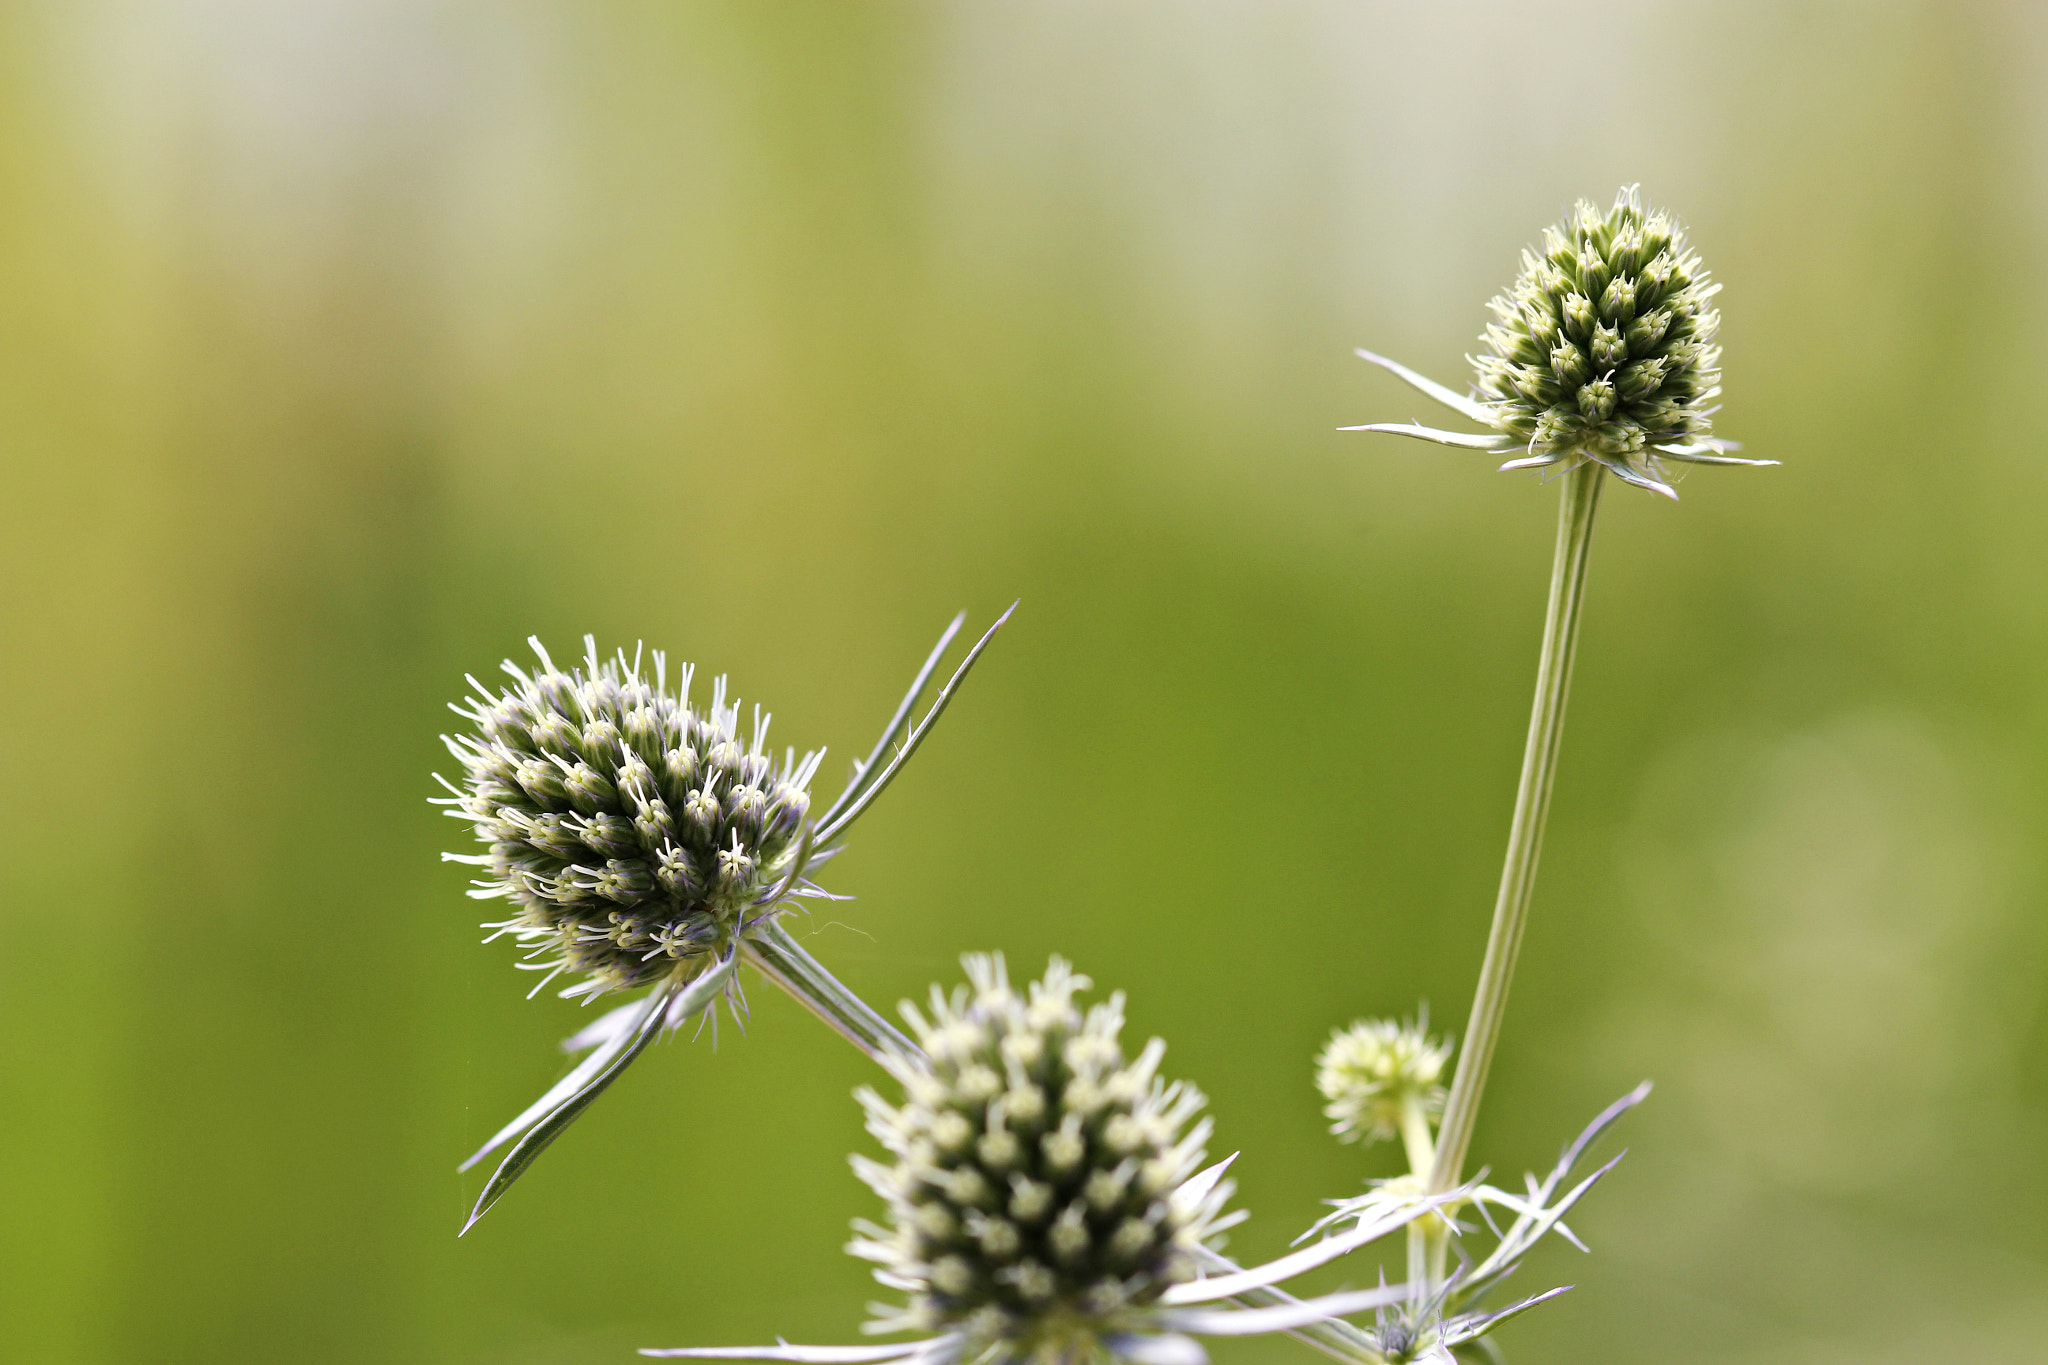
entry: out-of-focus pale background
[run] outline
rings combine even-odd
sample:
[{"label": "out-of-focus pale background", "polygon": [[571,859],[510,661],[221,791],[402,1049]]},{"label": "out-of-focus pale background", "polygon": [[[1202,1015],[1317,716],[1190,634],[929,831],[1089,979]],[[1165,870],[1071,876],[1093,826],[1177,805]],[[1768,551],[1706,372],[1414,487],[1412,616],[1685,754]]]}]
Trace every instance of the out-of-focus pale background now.
[{"label": "out-of-focus pale background", "polygon": [[[942,728],[831,873],[842,904],[809,924],[813,950],[882,1003],[955,976],[958,951],[1000,947],[1030,971],[1055,949],[1130,996],[1133,1024],[1207,1091],[1253,1218],[1233,1247],[1262,1256],[1393,1160],[1325,1137],[1309,1059],[1333,1024],[1424,1002],[1461,1028],[1490,910],[1532,675],[1556,492],[1474,456],[1333,428],[1431,414],[1349,350],[1364,343],[1452,381],[1521,245],[1571,199],[1632,182],[1682,214],[1725,288],[1726,433],[1782,469],[1695,472],[1680,504],[1609,492],[1543,880],[1476,1154],[1512,1179],[1644,1075],[1660,1088],[1625,1128],[1632,1154],[1575,1222],[1596,1252],[1546,1251],[1527,1281],[1580,1288],[1505,1333],[1519,1363],[2033,1360],[2048,1322],[2048,1049],[2042,847],[2048,726],[2048,438],[2041,429],[2048,27],[2019,4],[614,4],[51,0],[0,16],[0,739],[0,1357],[30,1365],[118,1362],[623,1362],[638,1345],[851,1339],[873,1286],[839,1246],[872,1201],[846,1171],[866,1062],[758,985],[751,1033],[658,1048],[464,1241],[454,1235],[481,1179],[453,1165],[560,1071],[554,1042],[590,1016],[526,990],[437,852],[465,839],[427,806],[448,702],[533,633],[667,647],[773,706],[779,741],[830,745],[828,796],[947,617],[1024,603]],[[1221,1349],[1225,1363],[1311,1358],[1277,1338]]]}]

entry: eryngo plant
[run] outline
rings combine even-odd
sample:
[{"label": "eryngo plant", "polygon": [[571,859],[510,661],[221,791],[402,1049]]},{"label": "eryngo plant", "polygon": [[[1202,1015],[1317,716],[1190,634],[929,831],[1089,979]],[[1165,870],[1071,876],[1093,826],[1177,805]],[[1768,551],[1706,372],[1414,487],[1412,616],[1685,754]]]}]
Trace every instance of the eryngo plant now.
[{"label": "eryngo plant", "polygon": [[[1534,705],[1501,886],[1468,1028],[1448,1095],[1439,1083],[1453,1050],[1419,1022],[1361,1021],[1333,1035],[1317,1066],[1333,1133],[1349,1142],[1401,1137],[1411,1169],[1334,1205],[1289,1256],[1245,1270],[1222,1253],[1229,1160],[1203,1169],[1201,1095],[1158,1076],[1163,1044],[1124,1053],[1121,996],[1085,1009],[1075,999],[1090,983],[1059,960],[1021,994],[1010,986],[1000,956],[965,958],[970,987],[933,992],[928,1013],[904,1006],[908,1035],[887,1024],[804,952],[776,921],[796,896],[823,893],[806,876],[918,745],[987,636],[883,766],[952,634],[949,630],[848,790],[821,816],[808,815],[815,757],[772,759],[761,720],[741,745],[739,715],[719,688],[702,716],[620,657],[563,675],[552,666],[472,705],[479,734],[452,742],[468,776],[452,803],[491,846],[477,894],[509,898],[516,913],[495,927],[527,943],[537,969],[581,973],[565,996],[649,988],[568,1042],[593,1054],[483,1150],[519,1136],[470,1220],[657,1034],[736,994],[733,971],[745,959],[875,1058],[904,1088],[900,1102],[862,1091],[870,1127],[893,1160],[854,1159],[887,1208],[888,1225],[859,1224],[851,1246],[905,1302],[879,1310],[868,1331],[925,1334],[895,1345],[650,1349],[657,1356],[929,1365],[1202,1365],[1200,1336],[1284,1332],[1349,1365],[1496,1360],[1489,1332],[1569,1285],[1490,1310],[1484,1302],[1551,1231],[1584,1248],[1562,1219],[1615,1162],[1571,1183],[1591,1142],[1649,1091],[1646,1084],[1608,1108],[1520,1195],[1462,1175],[1526,920],[1561,736],[1594,518],[1606,474],[1674,497],[1662,461],[1747,465],[1708,430],[1719,380],[1711,283],[1674,224],[1627,189],[1605,216],[1582,202],[1499,299],[1471,397],[1361,352],[1490,431],[1469,435],[1398,423],[1362,427],[1520,456],[1504,468],[1560,467],[1564,488]],[[1405,1282],[1300,1301],[1281,1283],[1398,1232],[1407,1236]],[[1371,1309],[1372,1328],[1343,1320]]]},{"label": "eryngo plant", "polygon": [[1496,318],[1483,332],[1484,352],[1475,359],[1476,395],[1468,398],[1373,352],[1357,351],[1454,411],[1493,430],[1474,436],[1407,423],[1376,423],[1345,429],[1387,432],[1496,453],[1525,452],[1501,466],[1503,470],[1596,463],[1631,484],[1676,497],[1661,461],[1707,464],[1774,464],[1732,457],[1736,444],[1712,437],[1710,420],[1720,388],[1719,314],[1710,304],[1718,290],[1679,226],[1666,213],[1646,209],[1636,186],[1624,188],[1605,215],[1584,199],[1558,225],[1545,229],[1540,251],[1524,250],[1520,276],[1489,304]]},{"label": "eryngo plant", "polygon": [[[646,1355],[826,1362],[884,1361],[1077,1364],[1115,1357],[1152,1365],[1198,1365],[1205,1357],[1195,1336],[1287,1331],[1400,1301],[1408,1286],[1387,1286],[1300,1302],[1272,1293],[1273,1284],[1345,1254],[1428,1212],[1432,1201],[1362,1225],[1265,1266],[1243,1271],[1222,1260],[1213,1239],[1240,1216],[1223,1213],[1232,1186],[1220,1177],[1229,1161],[1201,1170],[1208,1121],[1191,1122],[1204,1100],[1192,1087],[1158,1076],[1165,1045],[1155,1038],[1132,1058],[1121,1047],[1122,995],[1083,1010],[1074,997],[1092,983],[1058,958],[1022,994],[1010,986],[1001,956],[964,958],[972,989],[932,990],[929,1015],[906,1004],[903,1011],[921,1054],[887,1064],[906,1092],[900,1105],[863,1090],[869,1129],[895,1158],[887,1164],[856,1156],[855,1169],[888,1206],[888,1227],[859,1222],[849,1252],[877,1263],[876,1279],[908,1297],[867,1324],[871,1333],[926,1332],[922,1339],[872,1349],[792,1346],[647,1350]],[[1259,1290],[1283,1301],[1261,1308],[1203,1308]]]},{"label": "eryngo plant", "polygon": [[1359,352],[1443,404],[1493,430],[1474,436],[1408,424],[1373,424],[1347,429],[1392,432],[1495,453],[1525,449],[1504,468],[1560,466],[1565,476],[1536,691],[1500,890],[1463,1049],[1447,1100],[1429,1188],[1440,1193],[1458,1185],[1498,1034],[1528,909],[1560,744],[1594,521],[1605,473],[1673,497],[1659,459],[1708,464],[1772,464],[1729,456],[1732,445],[1708,435],[1709,401],[1719,394],[1718,316],[1708,307],[1716,287],[1670,217],[1646,210],[1636,187],[1623,189],[1606,215],[1582,200],[1563,224],[1546,232],[1541,253],[1524,252],[1522,276],[1493,305],[1496,320],[1486,333],[1487,354],[1476,360],[1478,391],[1469,398],[1373,353]]},{"label": "eryngo plant", "polygon": [[561,995],[590,1001],[608,993],[651,986],[646,997],[610,1012],[563,1045],[591,1055],[465,1162],[462,1170],[516,1138],[470,1215],[470,1226],[663,1029],[673,1030],[723,999],[741,1011],[735,968],[745,960],[872,1056],[913,1054],[909,1041],[828,972],[777,921],[800,897],[825,895],[806,874],[841,850],[837,842],[914,753],[1008,612],[973,647],[917,725],[911,714],[965,617],[946,630],[872,751],[831,806],[813,819],[809,786],[823,752],[770,754],[767,718],[757,708],[746,732],[721,676],[703,712],[690,705],[691,667],[684,666],[671,693],[663,654],[655,652],[651,677],[621,651],[604,660],[589,636],[582,668],[558,669],[537,639],[531,642],[541,665],[530,672],[506,660],[511,685],[494,693],[472,678],[473,698],[454,709],[475,725],[475,733],[442,738],[463,766],[461,785],[448,783],[447,813],[472,824],[487,853],[443,856],[484,870],[470,895],[509,903],[511,916],[483,926],[528,948],[522,967],[547,973],[532,994],[565,971],[580,975]]}]

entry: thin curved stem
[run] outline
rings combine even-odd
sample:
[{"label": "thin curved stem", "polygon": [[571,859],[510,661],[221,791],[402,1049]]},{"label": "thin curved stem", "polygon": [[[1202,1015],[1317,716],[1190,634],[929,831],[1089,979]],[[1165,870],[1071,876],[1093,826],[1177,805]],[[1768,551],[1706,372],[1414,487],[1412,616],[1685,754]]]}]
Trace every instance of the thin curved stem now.
[{"label": "thin curved stem", "polygon": [[1429,1189],[1440,1194],[1459,1185],[1505,1007],[1533,888],[1560,743],[1574,657],[1595,513],[1607,470],[1588,459],[1564,476],[1557,540],[1534,703],[1501,884],[1476,995],[1440,1129]]}]

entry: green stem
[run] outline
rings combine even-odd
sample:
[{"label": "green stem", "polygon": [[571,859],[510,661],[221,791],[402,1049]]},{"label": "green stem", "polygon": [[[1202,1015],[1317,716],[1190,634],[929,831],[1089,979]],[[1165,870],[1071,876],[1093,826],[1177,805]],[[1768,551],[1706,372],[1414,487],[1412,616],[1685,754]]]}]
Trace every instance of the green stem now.
[{"label": "green stem", "polygon": [[1405,1151],[1412,1173],[1417,1177],[1426,1178],[1432,1173],[1434,1162],[1434,1141],[1425,1096],[1415,1093],[1411,1093],[1403,1097],[1399,1125]]},{"label": "green stem", "polygon": [[1445,1192],[1459,1185],[1504,1011],[1529,907],[1561,737],[1596,508],[1607,470],[1587,460],[1565,475],[1554,563],[1532,715],[1500,889],[1476,995],[1439,1134],[1430,1184],[1432,1192]]},{"label": "green stem", "polygon": [[[1419,1304],[1427,1300],[1441,1276],[1443,1224],[1435,1217],[1425,1217],[1409,1224],[1407,1228],[1408,1279],[1414,1290],[1414,1301]],[[1434,1165],[1434,1140],[1425,1097],[1412,1091],[1403,1097],[1399,1126],[1410,1168],[1415,1178],[1426,1181],[1432,1176]]]}]

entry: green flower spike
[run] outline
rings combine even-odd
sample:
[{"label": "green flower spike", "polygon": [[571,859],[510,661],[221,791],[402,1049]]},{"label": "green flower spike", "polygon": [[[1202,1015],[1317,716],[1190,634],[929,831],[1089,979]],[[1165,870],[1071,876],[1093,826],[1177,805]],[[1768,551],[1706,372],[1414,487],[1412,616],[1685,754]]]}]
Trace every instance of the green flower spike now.
[{"label": "green flower spike", "polygon": [[1710,419],[1720,392],[1720,348],[1712,343],[1720,320],[1710,301],[1718,291],[1680,229],[1665,213],[1645,210],[1636,186],[1623,189],[1606,215],[1582,199],[1563,223],[1545,230],[1541,253],[1523,250],[1521,274],[1508,290],[1490,301],[1496,320],[1484,330],[1485,353],[1475,358],[1476,396],[1468,397],[1362,348],[1356,354],[1389,370],[1435,400],[1492,431],[1482,435],[1439,430],[1416,423],[1377,423],[1341,429],[1403,434],[1448,445],[1499,453],[1524,452],[1500,467],[1507,470],[1597,463],[1629,483],[1676,498],[1662,462],[1727,465],[1773,465],[1776,461],[1734,458],[1736,444],[1710,436]]},{"label": "green flower spike", "polygon": [[566,971],[581,977],[559,994],[585,1000],[649,986],[646,996],[613,1010],[565,1042],[563,1050],[590,1055],[465,1162],[464,1170],[516,1138],[468,1219],[473,1223],[662,1031],[674,1031],[724,998],[737,1019],[745,1009],[735,970],[745,960],[872,1057],[913,1055],[911,1043],[805,951],[777,920],[802,897],[827,896],[807,874],[841,850],[837,841],[882,792],[921,743],[1007,615],[1007,611],[966,656],[922,720],[911,726],[912,712],[965,618],[944,633],[866,761],[831,807],[814,817],[808,788],[823,753],[770,755],[767,717],[756,707],[747,732],[722,676],[714,682],[708,711],[690,706],[690,667],[670,693],[664,656],[656,651],[652,679],[622,653],[601,661],[589,636],[583,668],[561,671],[533,639],[541,667],[530,673],[506,661],[513,685],[495,694],[471,678],[476,695],[455,710],[475,725],[475,733],[442,738],[463,767],[463,783],[437,802],[475,828],[488,853],[443,857],[483,869],[471,896],[508,902],[511,916],[483,926],[528,948],[522,968],[546,973],[532,994]]},{"label": "green flower spike", "polygon": [[[1085,1365],[1117,1358],[1145,1365],[1202,1365],[1206,1355],[1194,1337],[1340,1327],[1358,1344],[1366,1334],[1330,1318],[1399,1302],[1410,1292],[1405,1284],[1296,1301],[1270,1286],[1342,1255],[1435,1208],[1428,1199],[1390,1220],[1374,1219],[1265,1266],[1241,1271],[1211,1248],[1213,1237],[1240,1217],[1222,1213],[1232,1187],[1221,1178],[1228,1161],[1201,1170],[1208,1121],[1187,1125],[1204,1101],[1193,1088],[1157,1077],[1165,1046],[1155,1038],[1134,1058],[1121,1048],[1122,995],[1083,1011],[1073,997],[1091,984],[1057,957],[1024,995],[1010,988],[1000,955],[963,960],[974,988],[932,993],[929,1016],[904,1006],[925,1060],[888,1063],[908,1094],[899,1106],[863,1090],[869,1129],[895,1157],[891,1165],[856,1156],[855,1170],[888,1204],[889,1227],[858,1222],[849,1252],[877,1263],[876,1280],[909,1296],[905,1306],[880,1308],[869,1332],[929,1332],[918,1340],[871,1348],[795,1346],[647,1350],[649,1356],[772,1360],[833,1365],[893,1361],[930,1365]],[[1257,1294],[1268,1307],[1209,1307]]]}]

